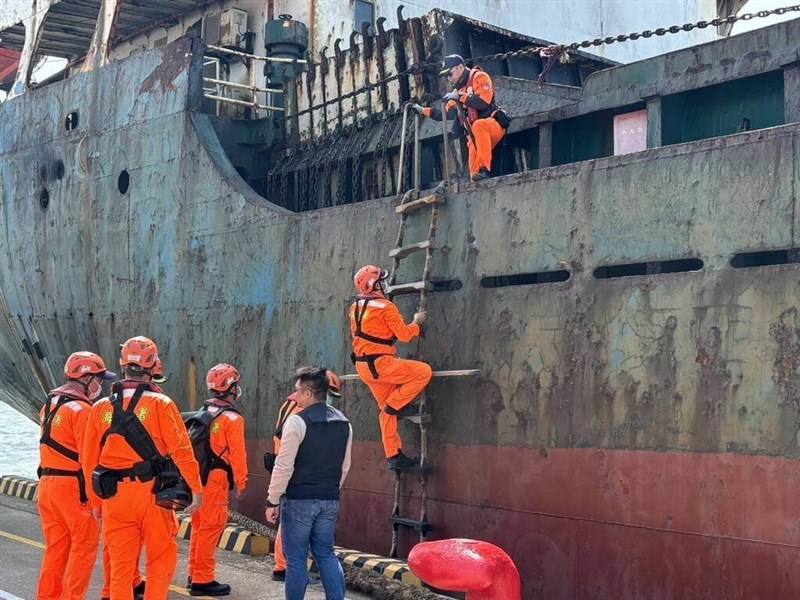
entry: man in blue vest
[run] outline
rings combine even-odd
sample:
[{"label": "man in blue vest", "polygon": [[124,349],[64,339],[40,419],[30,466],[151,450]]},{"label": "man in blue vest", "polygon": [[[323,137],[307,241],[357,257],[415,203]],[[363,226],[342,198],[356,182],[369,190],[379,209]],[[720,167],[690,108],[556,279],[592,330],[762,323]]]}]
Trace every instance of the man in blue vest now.
[{"label": "man in blue vest", "polygon": [[352,427],[344,414],[326,403],[329,384],[325,369],[318,367],[302,367],[295,374],[295,400],[303,412],[289,416],[283,425],[280,451],[276,458],[269,486],[266,516],[268,522],[276,523],[280,512],[284,552],[286,557],[285,596],[287,600],[303,600],[308,582],[307,559],[309,546],[317,564],[327,600],[344,600],[345,588],[343,571],[334,553],[334,532],[339,509],[340,488],[349,471],[352,439]]}]

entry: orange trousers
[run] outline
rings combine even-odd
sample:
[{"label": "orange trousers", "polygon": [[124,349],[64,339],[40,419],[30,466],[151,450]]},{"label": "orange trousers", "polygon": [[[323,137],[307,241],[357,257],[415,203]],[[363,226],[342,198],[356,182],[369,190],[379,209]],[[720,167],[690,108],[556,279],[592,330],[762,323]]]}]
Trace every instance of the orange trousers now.
[{"label": "orange trousers", "polygon": [[215,578],[216,562],[216,552],[219,541],[228,521],[229,491],[227,474],[219,469],[214,469],[209,474],[208,480],[203,492],[203,506],[192,516],[191,524],[190,549],[188,571],[193,583],[201,584],[212,582]]},{"label": "orange trousers", "polygon": [[429,364],[419,361],[401,359],[391,356],[383,356],[375,360],[375,366],[379,376],[377,379],[373,378],[367,362],[356,362],[356,369],[361,379],[370,389],[379,407],[379,421],[386,458],[390,458],[398,454],[402,448],[402,441],[398,432],[398,418],[383,411],[385,407],[389,406],[396,410],[400,410],[413,402],[429,383],[432,376],[432,370]]},{"label": "orange trousers", "polygon": [[273,571],[285,571],[287,567],[286,558],[282,546],[282,534],[280,525],[279,523],[274,543],[274,561],[275,565]]},{"label": "orange trousers", "polygon": [[98,522],[93,518],[88,503],[83,506],[80,502],[78,479],[74,477],[43,476],[38,487],[38,506],[45,544],[36,600],[84,600],[90,582],[99,544],[100,527]]},{"label": "orange trousers", "polygon": [[[101,599],[110,598],[110,582],[111,564],[108,550],[108,546],[104,544],[103,551],[103,567],[104,581],[101,593]],[[136,568],[135,570],[133,582],[133,587],[139,586],[143,579],[139,567],[139,559],[137,558]],[[141,547],[138,555],[141,556]]]},{"label": "orange trousers", "polygon": [[135,575],[142,546],[146,552],[146,562],[147,582],[144,600],[166,600],[177,563],[178,548],[175,537],[178,529],[176,517],[172,511],[157,506],[152,491],[153,484],[127,481],[119,482],[117,494],[113,497],[103,501],[102,510],[105,543],[108,549],[111,567],[110,578],[110,600],[132,600]]},{"label": "orange trousers", "polygon": [[[479,119],[472,123],[471,127],[472,131],[472,136],[467,135],[467,142],[469,157],[469,167],[470,175],[473,176],[478,173],[482,167],[491,172],[492,162],[492,152],[494,148],[502,139],[505,134],[504,130],[494,117],[489,118]],[[476,140],[473,144],[473,135]]]}]

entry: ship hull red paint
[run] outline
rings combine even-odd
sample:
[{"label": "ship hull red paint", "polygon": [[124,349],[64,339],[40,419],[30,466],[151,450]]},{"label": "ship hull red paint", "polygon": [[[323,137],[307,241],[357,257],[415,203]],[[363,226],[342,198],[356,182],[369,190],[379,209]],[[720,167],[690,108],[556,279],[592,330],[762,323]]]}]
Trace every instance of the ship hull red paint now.
[{"label": "ship hull red paint", "polygon": [[[510,554],[522,575],[525,598],[571,599],[684,598],[769,599],[796,598],[800,585],[800,514],[794,507],[800,483],[800,470],[794,460],[763,456],[594,449],[529,449],[476,446],[439,448],[430,485],[429,520],[436,526],[435,537],[468,537],[496,543]],[[392,479],[384,472],[379,443],[355,442],[354,467],[345,487],[337,544],[383,554],[389,549]],[[405,505],[415,507],[416,482],[407,486],[412,496]],[[403,539],[406,552],[415,540],[407,533]]]}]

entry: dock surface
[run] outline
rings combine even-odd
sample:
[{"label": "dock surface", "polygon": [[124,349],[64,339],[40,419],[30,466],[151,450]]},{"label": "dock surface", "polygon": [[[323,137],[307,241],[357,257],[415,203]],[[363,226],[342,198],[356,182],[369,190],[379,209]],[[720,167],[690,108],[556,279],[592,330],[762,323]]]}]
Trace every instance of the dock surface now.
[{"label": "dock surface", "polygon": [[[29,501],[14,497],[0,495],[0,600],[34,600],[43,550],[43,540],[36,505]],[[284,598],[283,583],[271,581],[272,559],[262,557],[256,558],[220,550],[217,554],[218,565],[217,580],[231,585],[233,589],[229,600],[278,600]],[[187,573],[188,541],[178,539],[179,555],[178,566],[169,596],[170,600],[184,599],[191,597],[185,587]],[[87,600],[96,600],[100,598],[102,578],[101,552],[99,552]],[[314,578],[305,597],[309,600],[324,600],[325,596],[320,582]],[[369,596],[348,591],[347,600],[366,600]]]}]

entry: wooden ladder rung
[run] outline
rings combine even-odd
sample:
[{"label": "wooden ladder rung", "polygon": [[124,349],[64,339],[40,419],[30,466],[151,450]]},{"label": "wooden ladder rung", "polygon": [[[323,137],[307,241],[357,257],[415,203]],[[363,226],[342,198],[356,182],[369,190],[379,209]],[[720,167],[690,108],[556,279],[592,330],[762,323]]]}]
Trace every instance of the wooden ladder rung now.
[{"label": "wooden ladder rung", "polygon": [[425,414],[398,415],[399,419],[408,421],[415,424],[419,426],[423,425],[427,425],[432,422],[432,418],[430,414],[424,413]]},{"label": "wooden ladder rung", "polygon": [[[443,377],[466,376],[473,376],[478,375],[481,373],[480,369],[464,369],[460,370],[449,370],[433,371],[432,377]],[[346,374],[339,377],[343,381],[353,381],[360,380],[359,374]]]},{"label": "wooden ladder rung", "polygon": [[419,242],[395,248],[389,252],[389,256],[392,258],[402,259],[416,252],[427,250],[430,246],[432,248],[430,239],[425,241]]},{"label": "wooden ladder rung", "polygon": [[385,290],[387,295],[392,295],[414,293],[422,291],[423,289],[429,291],[433,289],[432,282],[420,281],[413,282],[403,283],[390,286],[386,286]]},{"label": "wooden ladder rung", "polygon": [[429,205],[438,204],[443,204],[445,201],[445,196],[441,194],[431,193],[409,202],[396,206],[395,210],[397,214],[407,214]]}]

